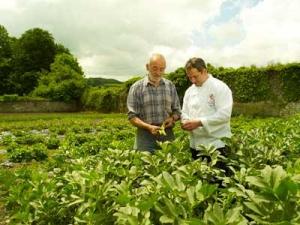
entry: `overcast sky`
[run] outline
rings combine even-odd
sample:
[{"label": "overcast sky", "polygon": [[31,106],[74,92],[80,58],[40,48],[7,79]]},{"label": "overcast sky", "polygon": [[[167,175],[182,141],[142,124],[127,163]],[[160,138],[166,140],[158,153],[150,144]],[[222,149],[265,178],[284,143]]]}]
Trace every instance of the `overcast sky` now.
[{"label": "overcast sky", "polygon": [[165,55],[167,62],[167,72],[172,72],[177,68],[183,66],[190,57],[198,56],[216,66],[230,66],[234,67],[254,65],[260,66],[279,62],[283,63],[300,61],[300,0],[167,0],[27,0],[0,0],[0,24],[5,26],[11,36],[20,37],[26,30],[37,27],[47,30],[52,34],[56,41],[67,47],[78,59],[87,77],[100,77],[113,78],[124,81],[136,75],[142,75],[146,73],[145,68],[148,58],[153,52],[159,52]]}]

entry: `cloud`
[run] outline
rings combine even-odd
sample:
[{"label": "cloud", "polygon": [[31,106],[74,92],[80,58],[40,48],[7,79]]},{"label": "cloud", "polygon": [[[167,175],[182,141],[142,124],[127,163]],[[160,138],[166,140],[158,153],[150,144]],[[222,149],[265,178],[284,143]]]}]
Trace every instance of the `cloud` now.
[{"label": "cloud", "polygon": [[12,10],[16,9],[16,2],[12,0],[13,1],[5,1],[1,2],[0,6],[0,10]]},{"label": "cloud", "polygon": [[298,28],[300,23],[300,13],[299,15],[300,2],[296,0],[285,1],[273,0],[267,0],[257,5],[257,7],[249,9],[245,9],[240,15],[247,33],[247,35],[239,47],[242,50],[247,50],[247,57],[250,63],[260,64],[261,65],[270,62],[286,62],[300,60],[300,47],[299,43],[300,37],[300,32]]},{"label": "cloud", "polygon": [[145,65],[150,54],[154,52],[162,52],[167,58],[167,72],[173,71],[177,68],[184,65],[189,57],[200,56],[215,65],[230,66],[236,66],[256,64],[261,65],[271,62],[285,62],[299,60],[299,33],[297,29],[300,14],[296,10],[300,8],[298,0],[281,1],[277,0],[257,0],[253,1],[247,0],[231,1],[213,0],[209,1],[201,0],[151,0],[128,1],[120,0],[12,0],[0,2],[0,23],[5,26],[10,34],[17,37],[27,30],[36,27],[48,30],[57,41],[68,47],[79,60],[87,76],[100,76],[126,80],[132,76],[146,74]]},{"label": "cloud", "polygon": [[[259,66],[263,66],[272,63],[286,63],[300,60],[300,33],[298,27],[300,23],[300,14],[297,12],[300,7],[300,2],[296,0],[283,1],[277,0],[266,0],[259,2],[254,6],[242,8],[240,12],[233,18],[224,24],[214,25],[209,29],[211,33],[219,37],[215,42],[208,47],[203,49],[206,57],[214,64],[221,66],[248,66],[254,64]],[[235,41],[228,43],[230,39]]]},{"label": "cloud", "polygon": [[[6,10],[0,8],[0,19],[11,35],[18,36],[28,29],[35,27],[40,27],[52,33],[56,40],[70,49],[78,58],[86,74],[94,76],[114,76],[123,80],[133,75],[145,73],[145,64],[150,53],[163,47],[163,53],[167,54],[166,58],[172,57],[171,52],[182,49],[186,49],[190,47],[189,34],[196,29],[200,29],[206,18],[217,13],[221,0],[206,1],[188,0],[177,1],[169,0],[160,1],[156,0],[149,1],[145,0],[128,2],[121,0],[79,0],[75,1],[71,0],[56,1],[50,0],[14,0],[15,9],[18,9],[18,13],[12,13],[12,10]],[[179,65],[168,65],[170,71],[176,69]]]}]

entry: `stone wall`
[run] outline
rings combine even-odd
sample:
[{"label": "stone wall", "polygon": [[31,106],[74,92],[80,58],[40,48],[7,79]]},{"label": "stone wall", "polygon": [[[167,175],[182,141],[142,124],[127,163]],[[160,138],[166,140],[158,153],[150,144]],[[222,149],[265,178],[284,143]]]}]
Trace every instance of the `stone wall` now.
[{"label": "stone wall", "polygon": [[[0,102],[0,113],[27,113],[34,112],[32,113],[55,112],[72,112],[85,111],[78,104],[72,103],[55,102],[47,101],[27,101],[25,102]],[[272,102],[259,102],[255,103],[234,103],[233,110],[233,115],[237,115],[244,114],[242,115],[263,116],[284,116],[291,115],[296,113],[300,113],[300,102],[294,102],[288,103],[284,105],[276,104]],[[126,106],[124,109],[120,109],[119,113],[120,112],[127,112]]]},{"label": "stone wall", "polygon": [[48,101],[26,101],[22,102],[0,102],[0,113],[21,113],[40,112],[38,113],[45,112],[75,112],[80,111],[80,107],[77,104],[73,103],[54,102]]}]

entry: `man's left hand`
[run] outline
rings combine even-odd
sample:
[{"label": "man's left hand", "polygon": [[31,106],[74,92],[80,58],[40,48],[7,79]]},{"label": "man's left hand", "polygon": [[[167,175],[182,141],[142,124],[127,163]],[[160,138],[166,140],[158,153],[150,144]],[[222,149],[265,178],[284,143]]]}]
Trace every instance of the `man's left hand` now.
[{"label": "man's left hand", "polygon": [[181,124],[182,129],[189,131],[191,131],[201,126],[202,126],[202,125],[201,121],[197,120],[188,120]]}]

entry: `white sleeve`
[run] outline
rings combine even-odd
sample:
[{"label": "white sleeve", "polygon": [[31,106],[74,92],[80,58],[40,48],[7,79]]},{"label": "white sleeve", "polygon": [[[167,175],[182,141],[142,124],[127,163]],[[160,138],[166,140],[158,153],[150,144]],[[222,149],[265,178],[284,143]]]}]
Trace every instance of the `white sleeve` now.
[{"label": "white sleeve", "polygon": [[218,91],[216,96],[215,97],[215,104],[216,110],[214,114],[204,117],[200,117],[199,119],[202,123],[203,124],[203,128],[209,133],[211,133],[220,130],[218,129],[223,129],[224,125],[228,123],[230,121],[233,103],[232,93],[228,86],[226,85],[219,91]]}]

